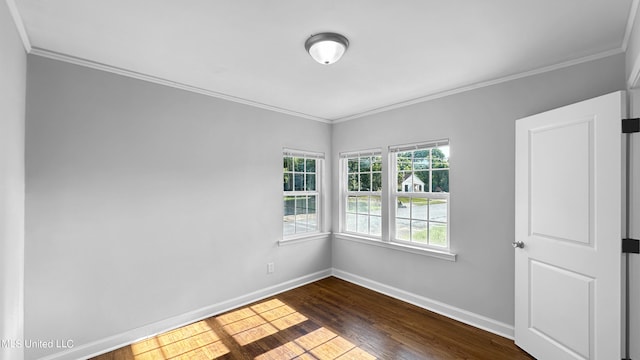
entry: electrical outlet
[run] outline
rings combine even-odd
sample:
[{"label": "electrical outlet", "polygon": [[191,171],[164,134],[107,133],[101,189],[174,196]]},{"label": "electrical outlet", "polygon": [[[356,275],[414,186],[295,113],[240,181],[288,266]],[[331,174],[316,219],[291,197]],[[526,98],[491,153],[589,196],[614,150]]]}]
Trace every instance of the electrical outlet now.
[{"label": "electrical outlet", "polygon": [[274,273],[275,269],[275,264],[272,262],[271,262],[267,264],[267,273],[269,274]]}]

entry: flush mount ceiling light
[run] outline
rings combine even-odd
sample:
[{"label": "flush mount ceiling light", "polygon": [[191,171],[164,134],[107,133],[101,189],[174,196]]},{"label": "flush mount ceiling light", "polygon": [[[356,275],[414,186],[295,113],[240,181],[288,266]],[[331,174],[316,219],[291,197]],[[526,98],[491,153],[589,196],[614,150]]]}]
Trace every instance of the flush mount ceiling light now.
[{"label": "flush mount ceiling light", "polygon": [[314,60],[323,65],[329,65],[338,61],[347,49],[349,44],[349,42],[347,38],[339,34],[333,33],[321,33],[312,36],[305,41],[305,48]]}]

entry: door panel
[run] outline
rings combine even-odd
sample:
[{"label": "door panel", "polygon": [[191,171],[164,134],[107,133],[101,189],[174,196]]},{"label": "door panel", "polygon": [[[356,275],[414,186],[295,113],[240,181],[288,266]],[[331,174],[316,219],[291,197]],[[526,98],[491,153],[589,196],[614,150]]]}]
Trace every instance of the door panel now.
[{"label": "door panel", "polygon": [[589,185],[593,182],[591,170],[593,163],[591,151],[593,118],[569,124],[561,124],[540,128],[530,132],[530,179],[529,184],[531,210],[529,214],[530,233],[554,239],[590,244],[590,213],[593,188]]},{"label": "door panel", "polygon": [[540,336],[569,352],[574,353],[586,359],[592,351],[591,346],[593,342],[590,324],[593,322],[593,289],[594,279],[588,276],[530,259],[530,321],[529,328]]},{"label": "door panel", "polygon": [[618,92],[522,119],[516,122],[516,241],[524,242],[524,247],[515,249],[515,336],[516,344],[540,360],[583,359],[620,359],[621,286],[621,244],[622,157],[620,120],[622,115],[624,93]]}]

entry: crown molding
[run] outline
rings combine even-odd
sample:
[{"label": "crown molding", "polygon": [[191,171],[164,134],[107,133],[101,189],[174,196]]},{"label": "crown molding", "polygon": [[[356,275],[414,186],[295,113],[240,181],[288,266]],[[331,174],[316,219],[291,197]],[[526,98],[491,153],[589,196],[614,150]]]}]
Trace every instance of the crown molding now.
[{"label": "crown molding", "polygon": [[36,47],[32,47],[30,54],[94,69],[112,73],[119,75],[175,88],[217,98],[276,112],[296,117],[327,123],[331,123],[331,120],[318,117],[250,100],[225,94],[186,84],[162,78],[101,63],[77,57],[44,49]]},{"label": "crown molding", "polygon": [[624,53],[625,52],[620,48],[610,50],[576,59],[563,62],[544,67],[499,78],[469,85],[449,90],[434,93],[413,99],[396,103],[373,109],[360,113],[351,115],[333,120],[332,123],[340,123],[384,112],[424,102],[441,98],[503,83],[519,79],[541,74],[600,59],[615,55]]},{"label": "crown molding", "polygon": [[24,47],[26,53],[30,53],[32,50],[32,46],[27,33],[24,23],[20,14],[17,6],[14,0],[5,0],[8,7],[10,14],[13,19],[15,26]]},{"label": "crown molding", "polygon": [[[344,122],[420,103],[499,84],[548,72],[624,53],[623,48],[618,48],[591,55],[504,77],[431,94],[405,101],[395,103],[343,117],[331,119],[323,118],[257,102],[194,86],[109,65],[32,46],[30,54],[107,72],[188,91],[259,108],[292,116],[316,121],[331,124]],[[640,77],[640,62],[637,62],[634,68],[638,68],[635,74],[636,82]],[[640,0],[634,0],[635,4]]]}]

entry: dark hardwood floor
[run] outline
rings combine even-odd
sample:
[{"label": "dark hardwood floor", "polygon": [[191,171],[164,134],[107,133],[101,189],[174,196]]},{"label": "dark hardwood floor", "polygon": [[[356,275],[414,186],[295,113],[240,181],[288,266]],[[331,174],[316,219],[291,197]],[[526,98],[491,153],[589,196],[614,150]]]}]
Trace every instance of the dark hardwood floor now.
[{"label": "dark hardwood floor", "polygon": [[94,358],[99,360],[238,359],[430,359],[436,360],[455,359],[534,359],[507,339],[333,277],[329,277],[232,311],[148,339]]}]

